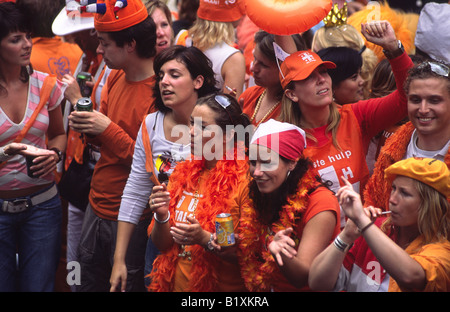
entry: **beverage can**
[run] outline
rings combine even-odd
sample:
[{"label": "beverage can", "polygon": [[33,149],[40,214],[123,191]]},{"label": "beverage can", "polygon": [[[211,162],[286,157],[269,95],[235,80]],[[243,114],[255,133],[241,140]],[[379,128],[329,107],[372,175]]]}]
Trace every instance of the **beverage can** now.
[{"label": "beverage can", "polygon": [[235,244],[235,237],[234,232],[233,221],[230,213],[222,213],[218,215],[217,215],[215,220],[216,234],[219,245],[224,247],[231,246]]},{"label": "beverage can", "polygon": [[77,75],[77,81],[80,88],[80,91],[83,97],[88,97],[90,96],[92,92],[92,88],[87,85],[86,82],[91,80],[91,74],[88,72],[79,72]]},{"label": "beverage can", "polygon": [[82,97],[84,98],[81,98],[77,101],[76,108],[77,111],[88,111],[92,112],[93,110],[93,104],[90,98],[86,97]]}]

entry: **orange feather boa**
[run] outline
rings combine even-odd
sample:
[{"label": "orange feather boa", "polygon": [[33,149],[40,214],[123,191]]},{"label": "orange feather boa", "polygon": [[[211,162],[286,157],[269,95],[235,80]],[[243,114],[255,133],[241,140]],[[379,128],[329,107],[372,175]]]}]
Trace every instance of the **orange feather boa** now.
[{"label": "orange feather boa", "polygon": [[[230,211],[233,194],[240,183],[248,183],[248,160],[234,160],[219,160],[206,178],[207,189],[202,193],[203,197],[199,200],[196,210],[196,218],[204,230],[215,233],[215,218],[217,214]],[[201,245],[194,245],[191,251],[192,257],[192,267],[188,291],[217,291],[219,263],[215,254],[205,251]],[[199,179],[205,169],[205,162],[201,160],[188,160],[178,164],[171,176],[168,190],[171,194],[170,208],[171,214],[170,221],[171,225],[175,225],[175,208],[181,197],[183,190],[191,192],[197,189]],[[158,256],[153,265],[153,269],[150,275],[152,282],[149,287],[149,291],[160,292],[172,291],[174,287],[175,274],[180,250],[179,245],[174,243],[173,247],[168,251]]]},{"label": "orange feather boa", "polygon": [[[386,142],[382,148],[379,156],[375,164],[374,172],[368,182],[364,191],[365,206],[373,206],[382,208],[384,210],[388,210],[389,204],[389,197],[391,186],[384,177],[384,170],[395,162],[402,160],[406,153],[408,145],[410,142],[413,132],[415,128],[411,122],[408,122],[397,130]],[[450,148],[446,155],[444,161],[450,169]]]},{"label": "orange feather boa", "polygon": [[[270,232],[268,227],[258,222],[257,214],[253,206],[242,209],[241,214],[239,235],[241,239],[239,245],[239,260],[241,267],[241,273],[245,281],[245,284],[249,291],[271,291],[274,281],[286,280],[279,269],[275,261],[267,247],[273,238],[272,233],[276,233],[281,230],[291,227],[295,230],[303,212],[307,209],[309,202],[309,191],[318,185],[314,172],[308,171],[303,178],[299,181],[297,193],[288,197],[288,204],[285,205],[280,213],[280,220],[270,225]],[[261,236],[269,237],[269,241],[262,241]]]}]

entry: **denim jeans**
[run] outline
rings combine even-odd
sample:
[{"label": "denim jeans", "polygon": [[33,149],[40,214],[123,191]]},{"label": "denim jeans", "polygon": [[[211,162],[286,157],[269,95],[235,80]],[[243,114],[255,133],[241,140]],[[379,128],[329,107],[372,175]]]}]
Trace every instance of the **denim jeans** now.
[{"label": "denim jeans", "polygon": [[[7,213],[0,210],[0,292],[13,291],[23,291],[34,292],[53,291],[54,289],[56,271],[60,259],[62,211],[59,195],[56,195],[51,199],[43,203],[32,206],[25,211],[18,213]],[[31,195],[32,196],[43,192],[44,190]]]}]

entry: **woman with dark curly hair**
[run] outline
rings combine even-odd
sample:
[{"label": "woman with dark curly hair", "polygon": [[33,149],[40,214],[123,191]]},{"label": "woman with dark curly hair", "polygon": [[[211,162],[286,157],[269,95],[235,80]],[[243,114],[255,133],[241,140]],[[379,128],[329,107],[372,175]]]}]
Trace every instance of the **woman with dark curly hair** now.
[{"label": "woman with dark curly hair", "polygon": [[250,149],[250,173],[253,179],[250,184],[250,198],[254,204],[242,210],[239,230],[240,244],[239,257],[241,272],[249,291],[292,291],[307,290],[308,274],[309,268],[316,255],[325,249],[339,231],[340,212],[338,203],[332,192],[320,181],[312,167],[312,162],[303,155],[306,139],[304,131],[296,126],[272,120],[259,125],[251,140]]}]

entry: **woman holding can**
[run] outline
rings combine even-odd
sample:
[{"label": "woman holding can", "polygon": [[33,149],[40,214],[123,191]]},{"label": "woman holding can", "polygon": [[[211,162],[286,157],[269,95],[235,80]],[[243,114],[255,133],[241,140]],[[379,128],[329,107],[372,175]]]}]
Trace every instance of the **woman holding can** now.
[{"label": "woman holding can", "polygon": [[[147,115],[137,136],[131,171],[124,189],[118,217],[118,229],[116,247],[114,258],[114,264],[110,280],[111,284],[111,292],[126,288],[127,273],[125,262],[125,256],[131,238],[142,215],[149,212],[146,208],[153,186],[162,183],[166,183],[177,163],[189,157],[190,153],[189,124],[191,113],[199,97],[216,92],[214,74],[209,61],[203,53],[195,47],[171,46],[156,56],[154,63],[154,68],[156,75],[156,81],[153,94],[157,112]],[[151,271],[152,263],[158,252],[150,238],[147,245],[145,270],[147,274]],[[184,131],[174,132],[178,127]]]},{"label": "woman holding can", "polygon": [[311,161],[303,155],[306,139],[304,131],[297,126],[272,119],[259,125],[251,140],[250,149],[250,174],[253,178],[250,183],[249,192],[253,205],[241,209],[241,216],[238,233],[240,238],[239,247],[239,260],[246,286],[251,291],[307,291],[309,267],[316,256],[325,249],[339,232],[340,207],[335,196],[319,179]]},{"label": "woman holding can", "polygon": [[[15,291],[53,291],[56,271],[60,254],[60,243],[62,211],[54,174],[57,164],[61,159],[61,152],[65,149],[66,141],[60,104],[63,99],[64,87],[61,82],[51,78],[46,74],[32,70],[30,59],[32,48],[31,29],[28,24],[26,16],[12,2],[0,3],[0,264],[0,292]],[[29,168],[32,172],[27,172],[27,156],[35,157]]]},{"label": "woman holding can", "polygon": [[219,93],[200,98],[191,115],[190,137],[191,141],[191,159],[178,164],[169,179],[169,185],[155,186],[149,202],[153,215],[151,238],[162,253],[155,260],[151,277],[150,291],[245,291],[244,283],[240,275],[235,246],[221,248],[214,243],[215,223],[216,216],[222,213],[229,213],[232,217],[235,230],[237,228],[241,210],[249,204],[247,188],[248,184],[248,164],[245,154],[245,137],[240,130],[251,129],[248,117],[243,113],[235,97]]}]

